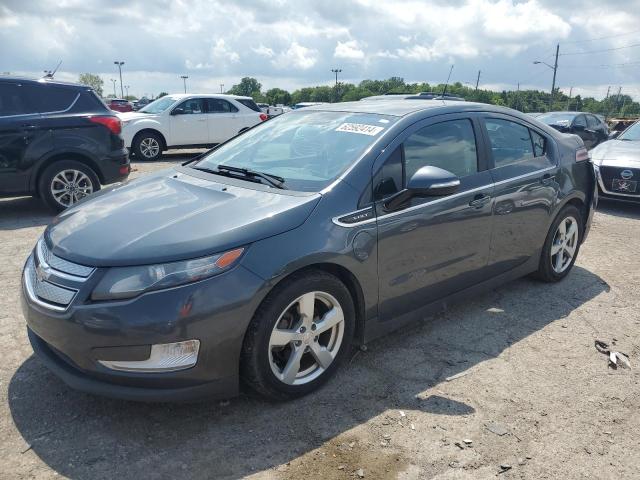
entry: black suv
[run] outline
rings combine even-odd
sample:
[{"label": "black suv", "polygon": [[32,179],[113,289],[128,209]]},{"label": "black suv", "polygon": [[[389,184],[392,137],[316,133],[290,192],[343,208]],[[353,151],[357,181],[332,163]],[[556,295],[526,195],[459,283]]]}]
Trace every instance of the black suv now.
[{"label": "black suv", "polygon": [[598,116],[590,113],[561,111],[559,112],[550,112],[537,116],[536,119],[550,126],[563,133],[568,133],[578,135],[583,141],[586,147],[590,149],[607,140],[609,133],[607,124]]},{"label": "black suv", "polygon": [[100,185],[108,184],[125,179],[130,171],[128,155],[121,135],[121,121],[104,104],[90,87],[49,80],[33,80],[5,77],[0,79],[0,196],[36,195],[43,199],[52,209],[61,210],[74,204],[84,197],[100,189]]}]

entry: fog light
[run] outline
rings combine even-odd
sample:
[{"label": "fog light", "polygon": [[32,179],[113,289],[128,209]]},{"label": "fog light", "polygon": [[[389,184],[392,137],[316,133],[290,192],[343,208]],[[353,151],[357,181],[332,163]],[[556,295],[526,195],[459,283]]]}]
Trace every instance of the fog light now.
[{"label": "fog light", "polygon": [[117,361],[97,360],[101,365],[114,370],[132,372],[168,372],[181,370],[191,368],[196,364],[198,356],[200,341],[195,339],[181,342],[162,344],[152,344],[149,359],[138,361]]}]

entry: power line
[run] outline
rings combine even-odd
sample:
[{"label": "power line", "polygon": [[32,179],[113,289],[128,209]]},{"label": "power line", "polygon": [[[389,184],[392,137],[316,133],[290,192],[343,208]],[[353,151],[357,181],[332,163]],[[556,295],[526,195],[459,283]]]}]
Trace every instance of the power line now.
[{"label": "power line", "polygon": [[629,62],[614,64],[610,64],[588,65],[563,65],[563,68],[609,68],[632,67],[640,67],[640,61],[633,61]]},{"label": "power line", "polygon": [[560,54],[560,56],[578,55],[582,55],[602,53],[613,51],[621,50],[623,49],[635,47],[640,47],[640,42],[635,44],[627,45],[623,46],[610,48],[606,49],[589,51],[581,52],[573,52]]},{"label": "power line", "polygon": [[605,36],[597,37],[589,39],[576,40],[570,41],[563,41],[563,44],[569,44],[584,43],[613,38],[618,38],[624,36],[635,34],[640,32],[640,30],[635,30],[625,33],[617,34]]}]

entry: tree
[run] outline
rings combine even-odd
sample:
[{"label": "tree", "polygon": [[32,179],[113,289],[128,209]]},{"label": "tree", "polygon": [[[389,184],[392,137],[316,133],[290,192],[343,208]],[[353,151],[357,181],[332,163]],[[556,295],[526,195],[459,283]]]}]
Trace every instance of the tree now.
[{"label": "tree", "polygon": [[241,79],[239,84],[234,85],[227,93],[235,95],[248,96],[261,95],[260,91],[262,86],[258,81],[258,80],[252,77],[245,77]]},{"label": "tree", "polygon": [[285,90],[278,88],[273,88],[265,92],[266,101],[271,105],[276,105],[278,104],[287,105],[291,103],[291,94]]},{"label": "tree", "polygon": [[98,96],[103,97],[103,87],[104,83],[101,77],[97,75],[89,73],[80,74],[78,82],[83,85],[89,86],[95,91]]},{"label": "tree", "polygon": [[156,98],[160,98],[167,95],[169,94],[166,92],[160,92]]}]

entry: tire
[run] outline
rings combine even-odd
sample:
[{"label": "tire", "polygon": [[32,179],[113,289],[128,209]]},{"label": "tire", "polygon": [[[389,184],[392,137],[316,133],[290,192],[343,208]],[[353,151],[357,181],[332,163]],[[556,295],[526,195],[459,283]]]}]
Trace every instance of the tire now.
[{"label": "tire", "polygon": [[[551,283],[559,281],[566,277],[573,267],[579,252],[580,246],[583,236],[583,226],[582,215],[579,209],[572,205],[567,205],[561,210],[552,224],[546,238],[541,255],[538,270],[534,273],[534,277],[542,281]],[[562,227],[566,232],[563,240],[562,233]],[[568,234],[575,227],[575,234]]]},{"label": "tire", "polygon": [[[317,389],[333,375],[350,351],[355,327],[355,308],[349,290],[338,278],[322,271],[313,270],[291,276],[275,287],[258,308],[249,326],[244,340],[240,364],[241,378],[244,384],[257,393],[272,400],[282,400],[300,397]],[[310,320],[300,314],[300,310],[305,311],[304,306],[314,305],[314,319]],[[322,331],[334,322],[334,327]]]},{"label": "tire", "polygon": [[40,178],[38,188],[39,195],[49,207],[55,211],[59,212],[74,205],[88,195],[100,190],[100,183],[97,175],[90,167],[78,161],[72,160],[64,160],[60,161],[56,161],[47,167],[43,172]]},{"label": "tire", "polygon": [[159,160],[161,158],[163,149],[163,142],[160,135],[152,131],[140,132],[134,138],[132,142],[132,150],[138,160],[151,161]]}]

